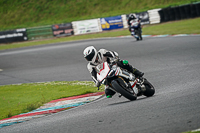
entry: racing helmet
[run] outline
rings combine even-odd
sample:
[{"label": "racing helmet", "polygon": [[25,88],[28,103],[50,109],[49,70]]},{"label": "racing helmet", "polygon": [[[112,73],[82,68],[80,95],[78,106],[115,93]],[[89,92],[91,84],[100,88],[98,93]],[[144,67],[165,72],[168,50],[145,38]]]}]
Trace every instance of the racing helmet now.
[{"label": "racing helmet", "polygon": [[96,49],[92,46],[88,46],[88,47],[84,49],[83,54],[86,60],[94,64],[96,62],[97,54],[98,53]]},{"label": "racing helmet", "polygon": [[129,18],[136,19],[136,18],[135,14],[131,13],[129,16]]}]

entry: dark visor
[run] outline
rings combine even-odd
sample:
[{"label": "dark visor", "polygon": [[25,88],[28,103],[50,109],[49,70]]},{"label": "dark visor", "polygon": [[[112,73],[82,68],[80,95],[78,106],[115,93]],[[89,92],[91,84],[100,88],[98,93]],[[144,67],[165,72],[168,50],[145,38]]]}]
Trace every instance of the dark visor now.
[{"label": "dark visor", "polygon": [[92,61],[93,58],[95,54],[94,48],[91,53],[87,56],[85,57],[87,61]]}]

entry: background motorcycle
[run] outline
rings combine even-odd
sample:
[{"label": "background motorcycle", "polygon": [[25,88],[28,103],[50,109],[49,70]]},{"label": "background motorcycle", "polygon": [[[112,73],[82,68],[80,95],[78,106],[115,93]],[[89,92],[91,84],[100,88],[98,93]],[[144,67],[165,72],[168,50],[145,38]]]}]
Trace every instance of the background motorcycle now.
[{"label": "background motorcycle", "polygon": [[140,23],[139,24],[138,20],[131,20],[130,24],[131,22],[131,35],[135,37],[137,41],[140,40],[142,40],[141,30]]},{"label": "background motorcycle", "polygon": [[106,62],[100,64],[95,68],[97,72],[97,80],[105,85],[107,85],[111,87],[113,91],[114,91],[121,94],[121,95],[130,100],[136,100],[138,96],[142,96],[143,95],[147,97],[153,96],[155,92],[155,90],[152,84],[146,79],[142,77],[141,78],[137,78],[131,73],[119,67],[118,67],[116,63],[109,64]]}]

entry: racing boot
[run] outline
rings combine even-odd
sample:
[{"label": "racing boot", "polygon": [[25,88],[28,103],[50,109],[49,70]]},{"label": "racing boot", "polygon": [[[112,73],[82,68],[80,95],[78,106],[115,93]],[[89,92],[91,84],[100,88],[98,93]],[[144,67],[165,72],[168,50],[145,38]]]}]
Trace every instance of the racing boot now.
[{"label": "racing boot", "polygon": [[105,93],[107,98],[112,98],[112,96],[117,92],[115,92],[112,90],[110,88],[107,84],[105,87]]}]

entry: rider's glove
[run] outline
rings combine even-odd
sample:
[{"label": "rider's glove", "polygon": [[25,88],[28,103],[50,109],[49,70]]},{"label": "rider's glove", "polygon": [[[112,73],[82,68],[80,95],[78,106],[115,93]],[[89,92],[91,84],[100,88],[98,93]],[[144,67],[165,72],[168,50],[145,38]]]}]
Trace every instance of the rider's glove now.
[{"label": "rider's glove", "polygon": [[118,56],[114,56],[116,57],[110,58],[110,64],[115,64],[119,61],[119,57]]},{"label": "rider's glove", "polygon": [[114,58],[114,62],[118,62],[119,61],[119,57],[117,56],[115,57]]},{"label": "rider's glove", "polygon": [[127,60],[123,60],[123,64],[126,65],[128,65],[128,61]]},{"label": "rider's glove", "polygon": [[96,87],[100,87],[101,85],[102,84],[98,81],[94,84],[96,84]]}]

